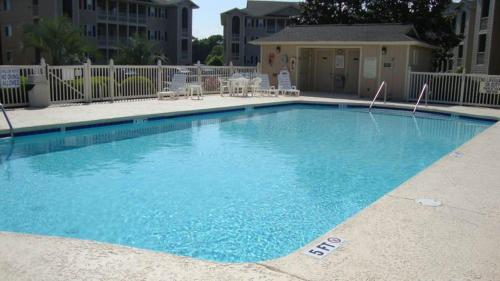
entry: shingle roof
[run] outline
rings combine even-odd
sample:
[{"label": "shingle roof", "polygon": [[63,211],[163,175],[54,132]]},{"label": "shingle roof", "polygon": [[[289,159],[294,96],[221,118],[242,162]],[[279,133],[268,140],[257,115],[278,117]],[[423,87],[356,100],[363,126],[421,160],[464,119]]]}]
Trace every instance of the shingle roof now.
[{"label": "shingle roof", "polygon": [[[276,1],[248,0],[246,8],[242,9],[236,9],[245,14],[256,17],[260,17],[265,16],[272,15],[288,8],[299,9],[299,2],[288,2]],[[288,16],[293,16],[297,14],[296,12],[290,12]],[[235,10],[235,8],[226,12],[225,13]]]},{"label": "shingle roof", "polygon": [[354,24],[352,25],[309,25],[288,27],[281,31],[273,35],[255,40],[252,43],[256,44],[278,42],[389,42],[420,41],[412,25],[394,24]]},{"label": "shingle roof", "polygon": [[162,5],[173,5],[171,6],[177,5],[183,2],[187,2],[194,8],[199,8],[193,1],[187,0],[151,0],[151,2]]}]

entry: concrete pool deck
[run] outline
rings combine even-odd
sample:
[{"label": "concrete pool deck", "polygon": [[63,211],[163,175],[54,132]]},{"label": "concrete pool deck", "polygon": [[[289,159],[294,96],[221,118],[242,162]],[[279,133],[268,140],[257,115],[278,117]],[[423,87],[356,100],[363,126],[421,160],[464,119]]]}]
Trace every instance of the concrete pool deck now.
[{"label": "concrete pool deck", "polygon": [[[500,280],[500,136],[500,123],[498,123],[457,149],[462,154],[446,156],[354,216],[303,248],[283,258],[260,263],[230,264],[215,263],[143,250],[79,240],[0,232],[0,280]],[[202,101],[182,100],[160,102],[153,100],[85,105],[61,106],[38,110],[15,109],[8,112],[19,133],[37,128],[55,128],[93,123],[97,120],[109,122],[133,118],[141,118],[164,115],[271,103],[302,102],[369,104],[361,100],[304,97],[296,98],[223,98],[211,96]],[[433,105],[423,109],[500,120],[500,110],[481,108]],[[341,237],[348,242],[321,260],[304,255],[302,251],[329,237]],[[429,198],[441,201],[443,205],[439,207],[423,207],[414,201],[420,198]],[[411,104],[387,103],[388,107],[411,108]],[[6,130],[5,122],[0,119],[0,130]]]}]

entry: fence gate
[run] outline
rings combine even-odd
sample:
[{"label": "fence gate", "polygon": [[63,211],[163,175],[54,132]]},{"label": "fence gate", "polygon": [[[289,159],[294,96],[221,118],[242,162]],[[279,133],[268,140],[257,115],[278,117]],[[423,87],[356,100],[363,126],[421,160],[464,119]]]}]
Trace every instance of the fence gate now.
[{"label": "fence gate", "polygon": [[58,104],[72,102],[83,102],[90,101],[90,98],[88,94],[89,90],[87,85],[90,78],[85,72],[85,65],[83,66],[49,66],[47,70],[48,72],[48,78],[50,86],[51,98],[51,103]]}]

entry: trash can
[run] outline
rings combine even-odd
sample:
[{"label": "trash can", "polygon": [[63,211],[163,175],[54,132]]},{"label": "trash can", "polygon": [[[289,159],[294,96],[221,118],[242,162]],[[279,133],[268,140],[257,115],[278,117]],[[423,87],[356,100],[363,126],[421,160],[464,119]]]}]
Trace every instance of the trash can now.
[{"label": "trash can", "polygon": [[27,86],[28,93],[28,98],[30,107],[37,108],[44,108],[50,106],[50,89],[49,82],[43,74],[33,74],[28,76],[28,88]]}]

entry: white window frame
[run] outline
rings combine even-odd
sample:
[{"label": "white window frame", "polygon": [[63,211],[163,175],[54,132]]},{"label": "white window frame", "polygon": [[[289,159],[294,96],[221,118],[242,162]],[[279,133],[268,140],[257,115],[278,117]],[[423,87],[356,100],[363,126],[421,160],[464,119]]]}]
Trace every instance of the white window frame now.
[{"label": "white window frame", "polygon": [[8,24],[9,25],[5,25],[3,29],[4,29],[4,36],[7,38],[11,38],[13,34],[12,27],[12,25]]}]

